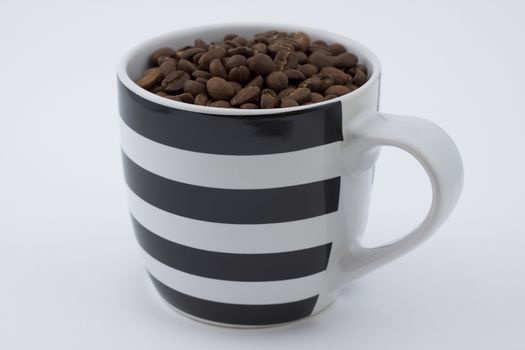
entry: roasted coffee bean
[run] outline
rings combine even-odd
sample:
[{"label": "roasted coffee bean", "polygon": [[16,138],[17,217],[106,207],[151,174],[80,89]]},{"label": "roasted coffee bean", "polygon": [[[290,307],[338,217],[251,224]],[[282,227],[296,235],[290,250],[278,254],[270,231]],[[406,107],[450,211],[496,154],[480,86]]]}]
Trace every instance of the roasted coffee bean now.
[{"label": "roasted coffee bean", "polygon": [[353,78],[352,83],[358,86],[362,86],[367,80],[367,78],[365,74],[360,70],[356,70],[355,74]]},{"label": "roasted coffee bean", "polygon": [[204,93],[201,93],[196,96],[194,100],[194,103],[198,105],[205,106],[207,103],[209,99],[208,95]]},{"label": "roasted coffee bean", "polygon": [[314,65],[318,68],[320,69],[324,67],[334,66],[333,61],[334,61],[333,57],[324,54],[319,52],[314,52],[309,56],[308,61],[309,63]]},{"label": "roasted coffee bean", "polygon": [[332,95],[341,96],[350,92],[351,92],[350,88],[344,85],[333,85],[329,87],[324,91],[325,96],[326,95]]},{"label": "roasted coffee bean", "polygon": [[172,48],[166,47],[162,47],[153,52],[150,57],[150,61],[154,64],[157,63],[158,58],[162,56],[167,56],[171,57],[174,56],[175,52]]},{"label": "roasted coffee bean", "polygon": [[209,79],[201,77],[199,77],[195,79],[195,81],[200,83],[206,85]]},{"label": "roasted coffee bean", "polygon": [[329,77],[333,79],[336,84],[340,84],[342,85],[346,84],[350,81],[351,77],[343,71],[337,68],[333,67],[323,67],[320,72],[321,76],[325,77]]},{"label": "roasted coffee bean", "polygon": [[306,64],[299,66],[298,69],[300,72],[304,74],[305,78],[309,78],[313,76],[319,72],[319,70],[316,65],[310,64]]},{"label": "roasted coffee bean", "polygon": [[212,76],[216,76],[225,79],[227,78],[227,73],[225,68],[221,60],[222,59],[216,58],[211,62],[209,66],[209,70]]},{"label": "roasted coffee bean", "polygon": [[208,46],[204,40],[197,38],[199,39],[195,39],[194,44],[195,47],[204,48],[202,49],[207,49],[208,47]]},{"label": "roasted coffee bean", "polygon": [[250,57],[253,53],[253,50],[249,48],[244,46],[240,46],[240,47],[233,48],[228,50],[227,54],[229,55],[227,56],[241,55],[246,57]]},{"label": "roasted coffee bean", "polygon": [[188,103],[193,103],[194,101],[194,100],[193,96],[189,93],[183,93],[173,96],[167,96],[165,97],[176,101],[178,101]]},{"label": "roasted coffee bean", "polygon": [[340,68],[347,68],[356,66],[358,60],[357,56],[351,53],[343,53],[339,55],[338,54],[336,58],[335,56],[334,62],[334,66]]},{"label": "roasted coffee bean", "polygon": [[226,108],[236,107],[244,109],[290,107],[315,103],[347,94],[367,82],[368,72],[366,66],[359,63],[357,56],[338,43],[327,44],[324,40],[313,40],[304,32],[288,32],[271,30],[256,34],[250,38],[234,33],[225,36],[223,40],[207,43],[201,39],[195,39],[193,45],[176,48],[163,47],[152,53],[149,58],[150,64],[136,84],[156,94],[173,100],[204,106],[212,106]]},{"label": "roasted coffee bean", "polygon": [[279,102],[280,102],[279,98],[275,92],[275,91],[269,89],[265,89],[261,91],[260,100],[260,107],[264,109],[273,108],[275,108],[279,106]]},{"label": "roasted coffee bean", "polygon": [[235,67],[230,70],[228,74],[228,78],[229,80],[237,82],[241,84],[244,84],[249,81],[250,76],[250,72],[246,66],[238,66],[240,67]]},{"label": "roasted coffee bean", "polygon": [[229,102],[225,100],[217,100],[210,103],[209,106],[213,107],[226,108],[230,108],[231,106]]},{"label": "roasted coffee bean", "polygon": [[251,47],[254,53],[260,53],[267,54],[267,45],[263,43],[258,42],[260,43],[255,42]]},{"label": "roasted coffee bean", "polygon": [[197,96],[198,94],[205,93],[206,91],[206,87],[204,84],[191,80],[187,80],[184,84],[184,92],[189,93],[193,96]]},{"label": "roasted coffee bean", "polygon": [[186,81],[190,79],[189,73],[178,70],[172,72],[167,76],[163,79],[161,84],[165,92],[171,94],[176,93],[182,90]]},{"label": "roasted coffee bean", "polygon": [[185,59],[181,59],[178,63],[178,70],[184,71],[190,74],[191,74],[198,69],[197,65]]},{"label": "roasted coffee bean", "polygon": [[228,83],[233,87],[235,94],[241,89],[242,89],[242,85],[234,81],[229,81]]},{"label": "roasted coffee bean", "polygon": [[288,76],[284,73],[280,71],[275,71],[266,76],[265,82],[266,80],[266,86],[276,92],[279,92],[288,86]]},{"label": "roasted coffee bean", "polygon": [[220,100],[229,100],[235,93],[233,87],[225,80],[221,78],[217,77],[213,77],[208,80],[206,85],[207,91],[209,95],[215,99]]},{"label": "roasted coffee bean", "polygon": [[312,91],[308,88],[297,88],[292,90],[286,97],[287,99],[291,99],[295,101],[300,104],[309,101],[311,92]]},{"label": "roasted coffee bean", "polygon": [[175,53],[175,57],[178,59],[189,59],[193,56],[198,53],[205,52],[206,50],[202,48],[196,47],[192,47],[181,50],[180,50]]},{"label": "roasted coffee bean", "polygon": [[234,55],[230,57],[225,59],[225,67],[227,71],[231,70],[232,68],[242,66],[246,66],[247,62],[247,60],[245,56],[239,55]]},{"label": "roasted coffee bean", "polygon": [[324,97],[322,94],[315,92],[311,92],[310,97],[311,102],[315,102],[314,103],[323,101]]},{"label": "roasted coffee bean", "polygon": [[207,79],[211,78],[211,73],[206,71],[200,70],[196,70],[190,75],[194,78],[203,78]]},{"label": "roasted coffee bean", "polygon": [[246,87],[251,86],[255,86],[261,89],[263,88],[264,80],[262,76],[260,75],[258,75],[258,76],[254,78],[249,82],[247,83]]},{"label": "roasted coffee bean", "polygon": [[176,61],[165,61],[159,66],[159,70],[163,78],[164,77],[165,77],[177,69],[177,66]]},{"label": "roasted coffee bean", "polygon": [[265,54],[257,54],[252,57],[250,57],[247,61],[249,69],[254,75],[261,75],[266,76],[274,70],[274,63],[271,57]]},{"label": "roasted coffee bean", "polygon": [[251,102],[253,103],[258,101],[260,90],[258,87],[252,87],[254,86],[250,87],[247,87],[242,89],[238,92],[235,95],[231,100],[230,102],[232,106],[237,106],[241,105],[245,103]]},{"label": "roasted coffee bean", "polygon": [[294,32],[296,33],[292,33],[292,37],[296,40],[297,44],[297,49],[301,51],[306,52],[307,51],[309,46],[310,46],[310,39],[309,35],[303,32]]},{"label": "roasted coffee bean", "polygon": [[259,107],[259,106],[253,103],[245,103],[241,105],[240,104],[239,108],[244,109],[258,109]]},{"label": "roasted coffee bean", "polygon": [[226,55],[226,51],[224,47],[218,46],[213,46],[215,47],[209,49],[207,52],[203,53],[198,62],[200,68],[208,68],[210,63],[215,59],[218,58],[222,60]]},{"label": "roasted coffee bean", "polygon": [[335,43],[328,46],[328,49],[334,57],[335,56],[342,54],[346,52],[346,48],[342,45],[338,43]]},{"label": "roasted coffee bean", "polygon": [[276,69],[281,71],[289,69],[293,69],[297,68],[298,64],[297,63],[297,58],[294,52],[283,50],[281,50],[275,55],[274,62]]},{"label": "roasted coffee bean", "polygon": [[323,83],[321,79],[317,76],[313,76],[313,77],[307,79],[300,83],[298,86],[302,88],[308,88],[312,91],[317,92],[321,92],[323,87]]},{"label": "roasted coffee bean", "polygon": [[280,105],[281,108],[295,107],[299,106],[299,103],[297,101],[287,98],[283,99],[282,98]]}]

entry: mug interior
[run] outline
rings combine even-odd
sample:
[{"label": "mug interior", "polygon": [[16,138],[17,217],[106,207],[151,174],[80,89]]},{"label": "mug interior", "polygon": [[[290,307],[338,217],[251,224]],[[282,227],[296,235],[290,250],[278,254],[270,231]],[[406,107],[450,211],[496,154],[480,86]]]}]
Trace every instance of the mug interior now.
[{"label": "mug interior", "polygon": [[[175,31],[146,41],[138,45],[129,51],[121,62],[117,71],[119,80],[132,92],[152,102],[181,110],[220,115],[251,115],[278,114],[310,108],[342,100],[355,98],[372,85],[373,81],[379,78],[380,72],[380,65],[376,56],[365,46],[344,36],[313,28],[271,23],[267,24],[225,24],[191,28]],[[303,106],[285,108],[265,109],[253,109],[223,108],[203,106],[180,102],[161,97],[138,86],[135,82],[142,77],[143,72],[148,66],[149,58],[152,52],[161,47],[167,46],[177,48],[192,45],[195,39],[200,38],[207,42],[220,41],[226,34],[235,33],[246,37],[250,37],[259,32],[267,31],[269,30],[277,30],[290,32],[299,31],[307,32],[313,40],[325,40],[328,44],[339,43],[345,46],[347,50],[357,55],[360,63],[366,66],[368,71],[368,81],[362,86],[350,93],[330,100]]]}]

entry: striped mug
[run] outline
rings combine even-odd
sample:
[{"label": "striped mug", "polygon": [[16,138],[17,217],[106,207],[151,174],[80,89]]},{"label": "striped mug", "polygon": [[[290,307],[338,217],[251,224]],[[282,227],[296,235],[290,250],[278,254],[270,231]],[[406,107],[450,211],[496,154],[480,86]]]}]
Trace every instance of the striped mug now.
[{"label": "striped mug", "polygon": [[[345,37],[314,29],[271,24],[263,25],[218,25],[178,31],[142,43],[127,54],[118,68],[118,85],[122,155],[132,222],[137,239],[143,251],[147,271],[157,291],[169,305],[192,318],[214,324],[243,327],[256,327],[286,323],[317,313],[331,303],[345,284],[411,250],[431,235],[446,219],[457,202],[463,183],[462,161],[455,145],[449,136],[436,125],[422,119],[378,112],[381,67],[376,56],[364,46]],[[248,37],[258,32],[275,29],[306,32],[316,39],[340,43],[356,54],[368,70],[368,81],[355,91],[331,100],[299,107],[257,110],[214,108],[173,101],[144,90],[134,83],[146,67],[150,53],[162,46],[181,47],[191,44],[196,37],[214,42],[232,31]],[[410,153],[422,164],[432,182],[433,198],[430,210],[420,225],[397,242],[374,248],[365,248],[360,242],[365,227],[376,159],[382,145],[399,147]]]}]

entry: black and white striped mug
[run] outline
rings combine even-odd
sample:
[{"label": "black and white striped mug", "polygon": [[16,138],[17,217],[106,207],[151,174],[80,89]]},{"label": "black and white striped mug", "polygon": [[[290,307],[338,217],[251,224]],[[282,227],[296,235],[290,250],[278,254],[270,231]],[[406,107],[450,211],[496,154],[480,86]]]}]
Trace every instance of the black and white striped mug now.
[{"label": "black and white striped mug", "polygon": [[[136,236],[144,253],[146,269],[161,297],[184,314],[210,323],[234,326],[265,326],[294,321],[316,313],[329,305],[347,282],[376,268],[409,251],[427,238],[444,222],[457,202],[463,183],[462,160],[451,138],[435,125],[422,119],[378,112],[380,65],[375,55],[363,45],[341,36],[313,29],[273,25],[217,25],[174,32],[145,42],[131,50],[118,68],[118,80],[122,154],[131,215]],[[248,37],[255,33],[274,29],[306,32],[316,39],[341,43],[356,54],[369,71],[369,79],[361,88],[335,99],[301,107],[260,110],[229,109],[199,106],[170,100],[144,90],[134,83],[145,69],[150,52],[162,46],[180,47],[191,44],[196,37],[214,42],[232,31]],[[382,145],[399,147],[412,154],[424,167],[432,183],[433,201],[427,216],[419,226],[399,241],[376,248],[365,248],[360,243],[366,221],[375,163]]]}]

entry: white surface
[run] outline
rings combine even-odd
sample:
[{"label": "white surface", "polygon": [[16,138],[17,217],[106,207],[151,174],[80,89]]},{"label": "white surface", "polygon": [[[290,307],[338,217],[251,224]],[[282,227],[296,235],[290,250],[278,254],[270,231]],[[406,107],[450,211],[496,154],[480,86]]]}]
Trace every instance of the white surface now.
[{"label": "white surface", "polygon": [[[322,2],[338,6],[336,10],[320,9],[319,5],[278,1],[246,2],[144,2],[140,5],[113,1],[96,3],[4,1],[0,5],[1,126],[0,130],[2,239],[0,245],[0,349],[145,349],[209,349],[316,349],[325,348],[386,349],[522,349],[525,345],[525,231],[523,219],[525,208],[525,120],[522,103],[525,77],[523,2],[488,3],[459,1],[427,2]],[[456,211],[435,236],[412,253],[349,285],[333,305],[313,318],[283,327],[258,330],[235,330],[202,325],[171,311],[155,296],[146,280],[140,251],[131,231],[120,165],[115,68],[121,53],[139,41],[192,23],[192,15],[198,15],[197,24],[240,20],[241,12],[246,20],[292,22],[313,25],[354,37],[374,50],[383,64],[381,109],[386,112],[423,116],[435,122],[452,135],[462,153],[465,167],[465,188]],[[367,241],[371,246],[388,240],[414,227],[427,211],[431,191],[424,172],[411,157],[400,151],[385,149],[378,164]]]}]

